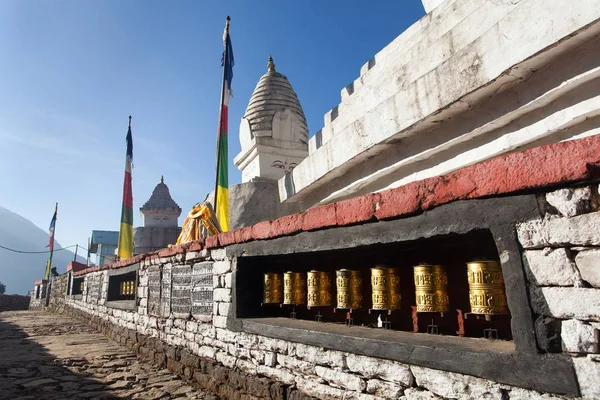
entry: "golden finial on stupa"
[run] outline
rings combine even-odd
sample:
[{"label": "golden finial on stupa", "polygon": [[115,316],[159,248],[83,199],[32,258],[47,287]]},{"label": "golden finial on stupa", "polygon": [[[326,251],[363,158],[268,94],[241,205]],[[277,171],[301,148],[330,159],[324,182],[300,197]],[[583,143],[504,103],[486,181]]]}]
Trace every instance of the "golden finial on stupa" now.
[{"label": "golden finial on stupa", "polygon": [[274,63],[271,55],[269,55],[268,64],[268,72],[275,72],[275,65]]}]

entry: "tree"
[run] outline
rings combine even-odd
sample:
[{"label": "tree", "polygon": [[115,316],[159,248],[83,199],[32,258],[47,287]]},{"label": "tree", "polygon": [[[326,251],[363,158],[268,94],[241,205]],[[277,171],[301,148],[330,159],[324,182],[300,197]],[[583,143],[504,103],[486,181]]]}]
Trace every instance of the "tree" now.
[{"label": "tree", "polygon": [[6,286],[1,281],[0,283],[0,295],[4,294],[6,290]]}]

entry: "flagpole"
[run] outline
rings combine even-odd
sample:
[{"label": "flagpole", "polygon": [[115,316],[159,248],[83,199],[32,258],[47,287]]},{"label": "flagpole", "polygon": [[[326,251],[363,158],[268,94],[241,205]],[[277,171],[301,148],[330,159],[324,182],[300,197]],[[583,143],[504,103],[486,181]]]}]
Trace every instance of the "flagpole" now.
[{"label": "flagpole", "polygon": [[223,110],[223,106],[225,94],[226,86],[226,65],[228,58],[228,53],[229,49],[226,41],[229,35],[230,20],[231,20],[230,16],[226,16],[226,23],[224,39],[224,51],[222,81],[222,86],[219,117],[218,124],[217,156],[217,160],[214,196],[214,205],[215,215],[217,215],[217,204],[218,188],[219,172],[221,159],[220,154],[221,154],[222,138],[221,132],[222,126]]}]

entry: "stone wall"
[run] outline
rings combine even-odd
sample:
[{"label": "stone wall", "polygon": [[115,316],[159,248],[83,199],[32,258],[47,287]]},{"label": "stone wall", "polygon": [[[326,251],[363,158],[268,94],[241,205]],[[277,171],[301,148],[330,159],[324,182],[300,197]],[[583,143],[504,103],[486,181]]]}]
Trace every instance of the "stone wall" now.
[{"label": "stone wall", "polygon": [[582,394],[588,398],[600,398],[600,358],[598,349],[600,322],[600,252],[597,248],[600,243],[600,213],[598,209],[598,186],[587,186],[582,188],[557,190],[540,197],[543,217],[518,225],[518,238],[524,249],[525,266],[530,284],[530,296],[535,311],[539,316],[535,324],[547,334],[539,340],[551,351],[564,352],[572,356],[578,376]]},{"label": "stone wall", "polygon": [[67,272],[64,274],[59,276],[53,277],[50,283],[50,288],[51,292],[49,301],[50,307],[58,311],[62,311],[65,306],[65,298],[67,291],[67,283],[70,276]]},{"label": "stone wall", "polygon": [[0,312],[7,311],[26,310],[29,308],[30,300],[30,296],[14,295],[8,295],[2,294],[0,297]]},{"label": "stone wall", "polygon": [[[164,366],[224,398],[301,398],[308,396],[324,399],[372,399],[389,398],[412,399],[571,399],[576,397],[543,393],[472,376],[395,361],[305,344],[302,336],[292,340],[275,339],[265,334],[241,331],[234,304],[238,258],[228,253],[227,247],[207,249],[194,245],[189,247],[168,249],[132,261],[131,267],[123,264],[112,269],[93,268],[78,274],[85,277],[84,294],[66,298],[66,311],[78,315],[137,352],[140,356]],[[599,398],[600,361],[598,357],[596,330],[600,322],[600,293],[594,260],[598,255],[594,247],[600,244],[598,200],[598,186],[594,185],[555,191],[537,196],[541,217],[517,225],[519,241],[524,249],[523,257],[536,326],[537,342],[543,352],[560,353],[574,364],[582,399]],[[120,269],[138,268],[138,285],[136,299],[128,310],[107,300],[109,274],[118,274]],[[64,293],[57,289],[54,294]]]}]

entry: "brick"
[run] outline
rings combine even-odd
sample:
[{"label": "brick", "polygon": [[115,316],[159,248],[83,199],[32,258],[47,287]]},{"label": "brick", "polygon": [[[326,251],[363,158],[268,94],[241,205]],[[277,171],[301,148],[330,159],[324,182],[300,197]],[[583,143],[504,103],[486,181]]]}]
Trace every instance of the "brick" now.
[{"label": "brick", "polygon": [[336,217],[336,222],[338,226],[353,224],[368,221],[374,218],[375,214],[375,205],[379,202],[380,196],[377,192],[374,194],[369,194],[338,202],[335,207]]},{"label": "brick", "polygon": [[336,222],[335,203],[331,203],[333,204],[328,204],[314,207],[309,209],[303,213],[302,229],[306,231],[314,230],[329,227],[336,226]]},{"label": "brick", "polygon": [[205,239],[205,248],[210,249],[219,247],[218,236],[219,235],[215,236],[210,236]]},{"label": "brick", "polygon": [[271,228],[271,233],[272,237],[276,237],[281,236],[288,235],[302,231],[303,218],[304,214],[300,213],[301,214],[294,214],[282,217],[272,221]]},{"label": "brick", "polygon": [[235,243],[235,240],[234,231],[227,231],[229,232],[224,232],[219,234],[218,236],[219,238],[219,242],[221,246],[227,246]]},{"label": "brick", "polygon": [[246,227],[244,228],[238,229],[234,231],[234,236],[236,244],[237,243],[241,243],[248,242],[253,240],[252,235],[252,227]]},{"label": "brick", "polygon": [[379,199],[375,204],[375,217],[380,220],[391,218],[403,215],[417,213],[420,209],[420,182],[416,182],[405,185],[401,187],[385,191],[379,193]]},{"label": "brick", "polygon": [[201,239],[196,241],[195,241],[190,244],[187,250],[188,252],[192,252],[199,251],[203,249],[203,240]]},{"label": "brick", "polygon": [[271,221],[262,221],[252,226],[252,238],[256,240],[262,240],[267,239],[270,237],[271,229]]}]

